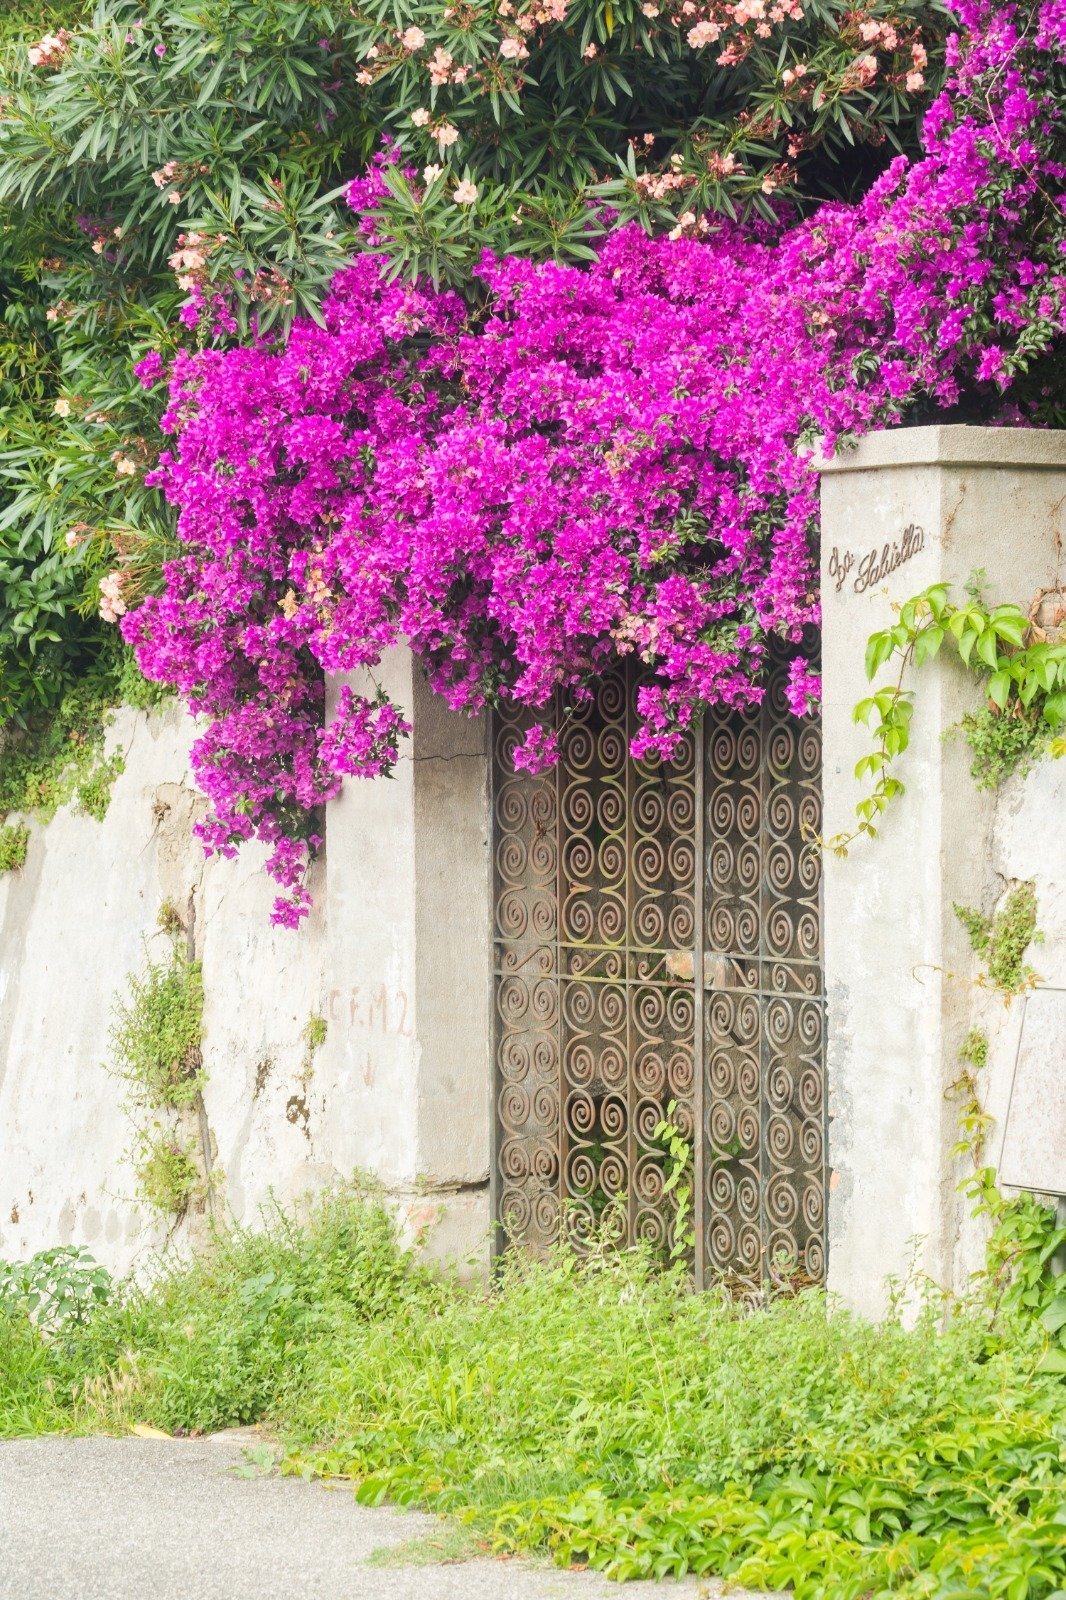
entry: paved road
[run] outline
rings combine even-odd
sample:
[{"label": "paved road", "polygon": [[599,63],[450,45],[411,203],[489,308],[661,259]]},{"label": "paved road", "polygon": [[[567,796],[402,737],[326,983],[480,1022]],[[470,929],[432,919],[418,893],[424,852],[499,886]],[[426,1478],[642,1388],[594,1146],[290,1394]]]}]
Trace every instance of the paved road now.
[{"label": "paved road", "polygon": [[721,1592],[715,1583],[633,1584],[621,1588],[596,1575],[487,1559],[441,1565],[366,1565],[371,1554],[441,1531],[437,1518],[385,1508],[361,1508],[347,1490],[270,1476],[240,1477],[231,1469],[246,1462],[247,1437],[233,1434],[198,1440],[123,1438],[51,1438],[0,1443],[0,1600],[609,1600],[692,1600]]}]

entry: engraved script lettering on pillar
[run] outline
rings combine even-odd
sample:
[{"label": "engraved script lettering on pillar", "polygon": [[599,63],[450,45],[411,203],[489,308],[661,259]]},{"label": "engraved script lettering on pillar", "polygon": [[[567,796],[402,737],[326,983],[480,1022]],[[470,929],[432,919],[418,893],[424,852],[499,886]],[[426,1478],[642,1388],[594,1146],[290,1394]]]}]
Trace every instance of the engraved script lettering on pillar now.
[{"label": "engraved script lettering on pillar", "polygon": [[862,594],[873,585],[878,584],[925,548],[925,530],[919,525],[912,523],[905,528],[897,541],[885,542],[881,548],[874,547],[864,554],[833,547],[828,562],[828,574],[838,594],[854,571],[851,587],[856,594]]}]

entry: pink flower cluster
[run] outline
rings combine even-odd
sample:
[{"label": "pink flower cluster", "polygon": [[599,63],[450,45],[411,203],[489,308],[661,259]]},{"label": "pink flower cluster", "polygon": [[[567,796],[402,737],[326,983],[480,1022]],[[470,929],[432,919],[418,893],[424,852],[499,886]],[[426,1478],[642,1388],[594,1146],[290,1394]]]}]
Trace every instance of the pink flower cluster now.
[{"label": "pink flower cluster", "polygon": [[63,64],[69,54],[74,35],[71,31],[61,27],[56,34],[46,33],[39,41],[27,48],[27,60],[32,67],[42,67],[49,70],[58,70]]},{"label": "pink flower cluster", "polygon": [[[745,229],[717,220],[686,237],[650,239],[632,226],[615,231],[588,269],[486,257],[479,271],[488,305],[475,331],[456,297],[385,280],[376,257],[359,257],[336,279],[321,325],[296,322],[286,343],[178,356],[164,426],[178,437],[154,475],[178,508],[182,555],[167,568],[165,588],[122,622],[147,675],[175,685],[207,723],[193,760],[213,810],[203,838],[225,854],[255,836],[272,846],[270,868],[285,891],[274,916],[295,924],[308,906],[302,879],[316,808],[336,793],[344,775],[387,772],[405,729],[402,712],[373,687],[373,668],[389,645],[406,639],[449,704],[470,713],[510,700],[546,713],[516,758],[534,769],[555,758],[547,711],[557,691],[580,695],[616,659],[633,653],[654,668],[655,683],[642,691],[633,751],[669,757],[705,705],[757,703],[770,636],[794,644],[789,695],[798,714],[816,705],[819,685],[800,643],[817,619],[817,481],[812,448],[899,418],[916,397],[947,405],[984,385],[994,394],[1063,328],[1062,111],[1047,82],[1066,56],[1066,7],[1058,0],[1030,8],[962,0],[965,36],[952,44],[950,85],[929,113],[926,156],[912,164],[900,157],[859,206],[829,205],[798,225]],[[371,213],[383,182],[376,172],[352,185],[352,201]],[[351,672],[358,675],[326,715],[324,674]]]}]

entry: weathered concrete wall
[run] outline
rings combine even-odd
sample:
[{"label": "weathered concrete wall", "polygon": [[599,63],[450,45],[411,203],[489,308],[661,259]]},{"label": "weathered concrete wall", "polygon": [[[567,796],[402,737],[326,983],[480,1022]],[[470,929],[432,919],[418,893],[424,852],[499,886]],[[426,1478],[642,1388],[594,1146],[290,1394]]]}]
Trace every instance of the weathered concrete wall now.
[{"label": "weathered concrete wall", "polygon": [[[830,1109],[830,1284],[862,1310],[876,1315],[884,1306],[886,1275],[906,1276],[912,1267],[946,1287],[961,1288],[980,1260],[980,1238],[957,1187],[965,1169],[952,1157],[959,1112],[947,1091],[960,1073],[959,1050],[970,1028],[988,1022],[994,1033],[990,1065],[980,1086],[990,1112],[1001,1117],[1009,1087],[1018,1015],[975,985],[978,968],[954,903],[992,913],[1016,879],[1035,879],[1045,941],[1033,963],[1042,974],[1061,970],[1066,956],[1066,846],[1063,829],[1066,774],[1061,764],[1043,765],[996,796],[973,785],[970,748],[953,730],[977,701],[973,678],[945,654],[910,678],[917,691],[909,748],[892,769],[908,789],[886,812],[878,839],[857,839],[845,858],[825,858],[824,891]],[[853,778],[855,762],[872,748],[871,732],[853,723],[852,708],[867,690],[862,666],[867,636],[893,622],[893,608],[935,581],[949,581],[959,599],[968,576],[983,568],[986,596],[1027,606],[1039,589],[1060,580],[1061,541],[1066,530],[1066,435],[1010,429],[939,427],[875,435],[827,466],[822,482],[825,833],[828,837],[854,828],[854,804],[870,786]]]},{"label": "weathered concrete wall", "polygon": [[[208,1220],[206,1208],[193,1210],[175,1230],[138,1200],[124,1085],[108,1071],[114,1002],[150,950],[159,958],[167,947],[156,922],[162,902],[170,900],[191,925],[204,976],[204,1105],[217,1211],[250,1221],[273,1193],[288,1202],[361,1168],[382,1178],[410,1229],[425,1229],[428,1251],[483,1256],[487,1247],[489,1075],[485,757],[483,730],[439,708],[400,652],[385,669],[415,717],[413,744],[392,783],[353,785],[328,818],[326,852],[313,869],[314,913],[298,933],[270,927],[273,890],[255,849],[234,862],[206,860],[191,830],[202,805],[189,773],[190,722],[178,711],[118,714],[108,739],[127,759],[103,824],[65,808],[47,827],[33,826],[25,868],[0,877],[0,1256],[17,1259],[56,1242],[83,1244],[114,1270],[124,1270],[156,1247],[189,1243]],[[328,1022],[325,1043],[309,1050],[305,1028],[315,1014]]]}]

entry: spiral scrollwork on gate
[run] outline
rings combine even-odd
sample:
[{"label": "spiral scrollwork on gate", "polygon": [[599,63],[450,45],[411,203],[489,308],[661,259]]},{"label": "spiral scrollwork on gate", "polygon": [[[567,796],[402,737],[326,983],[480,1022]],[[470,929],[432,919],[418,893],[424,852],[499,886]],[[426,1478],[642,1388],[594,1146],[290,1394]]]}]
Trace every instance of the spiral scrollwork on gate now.
[{"label": "spiral scrollwork on gate", "polygon": [[758,1280],[785,1274],[820,1282],[825,1276],[825,1136],[824,1011],[819,898],[821,787],[820,725],[813,719],[799,719],[787,708],[784,664],[775,665],[763,703],[755,713],[711,713],[704,729],[706,834],[705,940],[704,1243],[706,1270]]},{"label": "spiral scrollwork on gate", "polygon": [[672,1102],[675,1121],[694,1134],[695,1024],[692,953],[696,927],[697,750],[693,739],[672,764],[632,760],[628,753],[635,722],[635,675],[620,671],[602,678],[592,699],[558,709],[559,759],[557,769],[538,778],[514,773],[512,752],[527,723],[520,713],[502,713],[494,723],[494,969],[496,1020],[497,1217],[507,1234],[541,1250],[564,1232],[579,1247],[595,1230],[668,1247],[672,1209],[664,1196],[667,1155],[657,1129]]},{"label": "spiral scrollwork on gate", "polygon": [[542,1252],[564,1233],[579,1246],[596,1230],[668,1249],[674,1206],[664,1189],[668,1168],[659,1126],[667,1111],[697,1149],[696,1245],[698,1277],[724,1273],[760,1279],[782,1270],[824,1276],[824,1093],[818,859],[806,838],[817,830],[820,808],[820,750],[817,724],[797,720],[784,704],[784,669],[776,671],[762,707],[752,713],[711,715],[669,764],[629,757],[639,676],[632,668],[605,676],[592,698],[556,708],[560,763],[547,774],[515,773],[512,756],[529,720],[512,709],[493,718],[493,776],[496,1215],[507,1237]]}]

